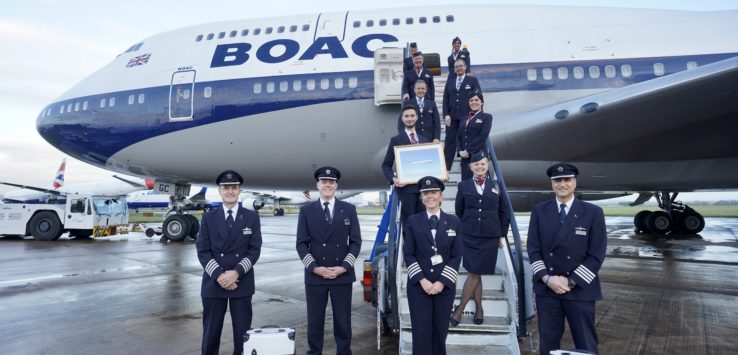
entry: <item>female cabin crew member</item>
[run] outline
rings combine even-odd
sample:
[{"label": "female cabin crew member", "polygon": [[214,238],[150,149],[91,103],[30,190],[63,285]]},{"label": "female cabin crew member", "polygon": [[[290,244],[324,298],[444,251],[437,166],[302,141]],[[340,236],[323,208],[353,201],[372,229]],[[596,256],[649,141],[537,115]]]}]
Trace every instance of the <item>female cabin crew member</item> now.
[{"label": "female cabin crew member", "polygon": [[482,92],[471,95],[468,101],[470,110],[464,122],[460,122],[461,126],[458,131],[456,147],[461,157],[461,170],[462,180],[466,180],[472,177],[472,173],[469,166],[471,156],[480,151],[487,151],[486,142],[491,131],[493,116],[482,111],[484,103]]},{"label": "female cabin crew member", "polygon": [[462,245],[461,223],[457,217],[442,212],[440,208],[444,186],[442,180],[430,176],[419,179],[418,186],[426,211],[408,217],[403,248],[404,259],[408,269],[407,293],[412,325],[412,353],[416,355],[446,354],[445,344],[449,325],[448,319],[455,296],[455,286],[461,261]]},{"label": "female cabin crew member", "polygon": [[482,293],[482,286],[481,275],[489,275],[494,274],[499,249],[504,245],[502,240],[507,234],[511,213],[506,196],[500,193],[498,184],[488,177],[489,161],[484,151],[480,151],[472,156],[470,167],[475,177],[459,182],[455,205],[455,213],[461,220],[464,233],[463,248],[463,265],[468,273],[463,289],[460,305],[455,309],[451,319],[451,326],[457,326],[468,301],[473,298],[477,307],[472,321],[476,324],[483,324]]}]

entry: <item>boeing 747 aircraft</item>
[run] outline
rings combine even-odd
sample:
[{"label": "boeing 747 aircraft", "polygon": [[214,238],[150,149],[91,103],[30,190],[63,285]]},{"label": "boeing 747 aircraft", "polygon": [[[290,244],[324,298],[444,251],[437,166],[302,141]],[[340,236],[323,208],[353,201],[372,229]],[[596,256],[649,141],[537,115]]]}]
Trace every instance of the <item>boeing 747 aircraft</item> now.
[{"label": "boeing 747 aircraft", "polygon": [[116,172],[156,178],[157,182],[177,187],[170,192],[184,200],[191,184],[211,183],[221,170],[236,169],[252,187],[301,190],[311,182],[314,168],[330,163],[345,172],[340,188],[366,190],[388,188],[379,168],[390,137],[396,133],[400,71],[381,71],[374,53],[382,48],[403,48],[416,41],[423,52],[446,57],[453,37],[460,36],[472,54],[472,72],[485,92],[486,110],[495,116],[491,137],[516,206],[529,207],[551,188],[542,172],[554,161],[571,161],[581,168],[578,191],[609,195],[639,192],[638,204],[656,195],[663,210],[640,217],[652,231],[663,233],[675,229],[696,233],[704,222],[700,215],[675,200],[679,192],[706,189],[738,189],[738,48],[738,11],[701,12],[607,8],[520,6],[472,6],[456,5],[326,13],[202,24],[154,35],[138,42],[42,109],[36,122],[39,133],[56,148],[79,159]]}]

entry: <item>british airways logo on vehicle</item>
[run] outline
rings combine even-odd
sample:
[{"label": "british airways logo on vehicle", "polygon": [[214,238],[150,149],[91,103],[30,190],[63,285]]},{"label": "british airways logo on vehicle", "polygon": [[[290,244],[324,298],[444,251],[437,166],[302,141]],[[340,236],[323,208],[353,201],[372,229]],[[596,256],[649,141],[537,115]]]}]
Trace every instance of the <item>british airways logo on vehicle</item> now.
[{"label": "british airways logo on vehicle", "polygon": [[[263,43],[255,52],[256,58],[260,62],[272,64],[284,62],[299,56],[297,60],[311,60],[320,55],[329,55],[332,59],[348,58],[347,50],[338,38],[334,36],[317,38],[314,42],[303,51],[299,42],[291,39],[277,39]],[[218,45],[214,52],[211,63],[210,68],[241,65],[247,62],[251,56],[252,45],[248,43],[230,43]],[[397,38],[391,35],[379,33],[375,34],[368,34],[357,38],[351,45],[351,51],[358,56],[368,58],[373,58],[373,51],[368,48],[371,41],[377,40],[385,43],[398,42]],[[282,53],[275,55],[271,52],[276,48],[275,53]]]}]

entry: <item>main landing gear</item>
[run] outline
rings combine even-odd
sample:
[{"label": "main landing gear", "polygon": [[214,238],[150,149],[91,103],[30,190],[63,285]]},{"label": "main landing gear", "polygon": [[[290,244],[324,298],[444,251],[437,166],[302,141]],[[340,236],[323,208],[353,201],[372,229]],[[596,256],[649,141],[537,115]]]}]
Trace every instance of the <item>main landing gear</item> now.
[{"label": "main landing gear", "polygon": [[170,196],[171,208],[167,216],[162,225],[162,233],[161,242],[172,241],[181,241],[188,237],[196,240],[200,225],[199,220],[194,216],[186,213],[187,211],[185,200],[189,194],[190,185],[181,184],[176,184],[175,194]]},{"label": "main landing gear", "polygon": [[654,195],[662,211],[650,211],[644,210],[637,213],[634,218],[635,229],[636,233],[673,234],[696,234],[702,231],[705,225],[703,216],[688,206],[676,200],[678,192],[658,192]]}]

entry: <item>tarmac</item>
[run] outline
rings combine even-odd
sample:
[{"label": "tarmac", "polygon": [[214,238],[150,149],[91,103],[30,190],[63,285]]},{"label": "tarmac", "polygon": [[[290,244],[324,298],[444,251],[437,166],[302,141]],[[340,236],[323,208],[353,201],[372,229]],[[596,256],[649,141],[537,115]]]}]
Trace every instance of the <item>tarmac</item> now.
[{"label": "tarmac", "polygon": [[[121,236],[78,240],[64,237],[51,242],[5,237],[0,239],[0,354],[196,354],[200,353],[202,306],[199,294],[202,268],[196,257],[193,241],[163,244],[139,232]],[[597,303],[596,325],[602,354],[735,354],[738,347],[738,272],[738,218],[707,218],[705,230],[698,236],[634,235],[631,218],[608,216],[608,253],[600,273],[605,299]],[[303,266],[295,250],[296,215],[281,217],[262,216],[263,245],[261,257],[254,267],[257,291],[253,299],[253,326],[276,325],[296,328],[297,355],[306,353],[306,310],[303,281]],[[363,300],[363,287],[354,283],[352,324],[353,328],[352,349],[355,354],[398,354],[398,336],[386,336],[377,339],[376,310]],[[370,254],[380,216],[360,216],[363,244],[357,266]],[[529,325],[530,336],[520,340],[522,354],[537,354],[537,330],[534,318]],[[230,354],[233,348],[230,319],[226,316],[220,354]],[[329,309],[326,324],[324,354],[335,353]],[[525,240],[528,217],[517,217]],[[574,348],[567,332],[561,348]]]}]

